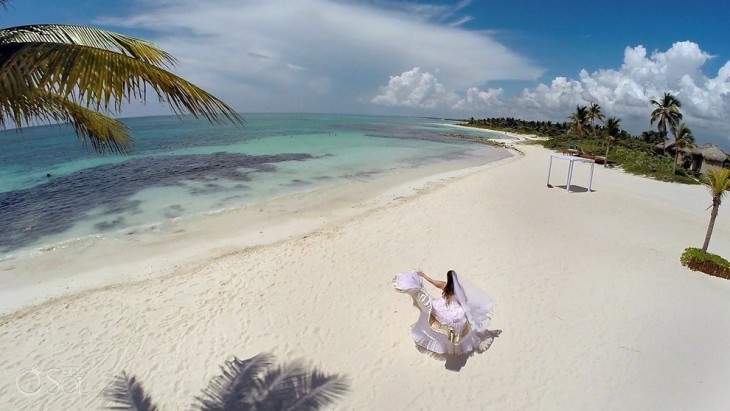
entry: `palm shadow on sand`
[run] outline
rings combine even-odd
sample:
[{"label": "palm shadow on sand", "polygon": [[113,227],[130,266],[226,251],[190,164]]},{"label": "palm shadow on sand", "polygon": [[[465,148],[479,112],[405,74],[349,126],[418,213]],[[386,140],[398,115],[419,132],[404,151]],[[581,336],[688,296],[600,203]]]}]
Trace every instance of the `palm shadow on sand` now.
[{"label": "palm shadow on sand", "polygon": [[[263,353],[245,360],[240,360],[235,357],[226,361],[221,368],[222,374],[213,378],[201,394],[195,397],[195,402],[189,409],[204,411],[239,411],[254,410],[258,411],[301,410],[317,410],[328,407],[346,395],[350,388],[349,379],[342,375],[325,373],[307,366],[300,362],[277,364],[271,354]],[[159,411],[136,377],[124,372],[116,376],[103,393],[107,409],[122,410]]]}]

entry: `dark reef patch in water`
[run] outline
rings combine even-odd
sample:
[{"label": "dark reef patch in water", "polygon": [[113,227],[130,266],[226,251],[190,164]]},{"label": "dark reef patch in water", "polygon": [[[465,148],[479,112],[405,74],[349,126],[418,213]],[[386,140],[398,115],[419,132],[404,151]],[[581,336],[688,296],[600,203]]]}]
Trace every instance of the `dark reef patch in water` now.
[{"label": "dark reef patch in water", "polygon": [[177,204],[170,206],[165,209],[164,214],[166,218],[175,218],[181,216],[184,212],[184,207],[178,204]]},{"label": "dark reef patch in water", "polygon": [[293,179],[288,183],[283,183],[280,185],[284,186],[295,187],[299,187],[306,186],[311,184],[311,182],[305,180],[297,179]]},{"label": "dark reef patch in water", "polygon": [[97,223],[93,226],[98,230],[103,231],[113,229],[122,228],[126,226],[125,218],[120,216],[115,219],[111,221],[106,221]]},{"label": "dark reef patch in water", "polygon": [[109,206],[102,213],[102,215],[110,215],[123,213],[130,214],[138,214],[142,212],[140,208],[142,200],[126,200]]},{"label": "dark reef patch in water", "polygon": [[[44,236],[60,233],[71,228],[76,221],[83,219],[91,209],[102,207],[101,215],[110,216],[110,220],[95,224],[100,231],[125,227],[125,222],[120,213],[140,213],[140,202],[129,198],[141,190],[155,187],[182,186],[188,181],[205,182],[205,188],[195,187],[193,193],[202,195],[221,189],[214,181],[221,179],[245,182],[250,180],[249,174],[257,172],[272,172],[276,170],[275,163],[290,161],[301,161],[313,158],[310,154],[294,153],[256,156],[232,153],[216,153],[212,154],[148,157],[94,167],[65,176],[60,176],[28,189],[0,193],[0,252],[7,252],[30,244]],[[182,204],[179,209],[167,210],[173,215],[182,210]]]}]

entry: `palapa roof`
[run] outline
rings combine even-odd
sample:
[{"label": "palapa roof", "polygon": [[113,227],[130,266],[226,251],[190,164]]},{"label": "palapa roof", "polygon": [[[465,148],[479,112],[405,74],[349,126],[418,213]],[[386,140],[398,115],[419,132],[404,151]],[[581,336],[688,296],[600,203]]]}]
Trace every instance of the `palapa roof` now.
[{"label": "palapa roof", "polygon": [[704,158],[712,161],[723,162],[728,159],[728,155],[725,153],[718,147],[712,144],[708,143],[703,145],[698,148]]},{"label": "palapa roof", "polygon": [[[666,149],[670,151],[677,149],[681,153],[685,154],[700,155],[701,153],[699,149],[692,145],[684,147],[676,148],[675,146],[675,142],[667,142]],[[664,148],[661,142],[654,147],[658,150]]]},{"label": "palapa roof", "polygon": [[693,146],[687,146],[689,147],[680,148],[679,151],[683,153],[686,153],[694,155],[699,155],[702,153],[701,152],[697,147]]}]

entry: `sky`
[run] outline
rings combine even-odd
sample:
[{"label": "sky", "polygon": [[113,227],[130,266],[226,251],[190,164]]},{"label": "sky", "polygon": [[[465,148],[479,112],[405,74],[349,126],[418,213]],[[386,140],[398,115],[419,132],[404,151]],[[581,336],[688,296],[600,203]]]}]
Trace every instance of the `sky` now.
[{"label": "sky", "polygon": [[[219,97],[240,112],[297,112],[408,115],[453,118],[515,117],[530,120],[566,121],[577,105],[599,104],[607,117],[618,117],[624,130],[637,134],[657,127],[649,122],[652,100],[670,91],[680,99],[685,122],[693,131],[698,143],[712,142],[730,151],[730,3],[721,0],[685,1],[616,0],[609,2],[553,0],[496,0],[426,1],[348,0],[13,0],[0,18],[4,27],[40,23],[89,25],[149,40],[179,59],[173,71]],[[153,98],[144,106],[138,103],[125,107],[122,117],[170,113]]]}]

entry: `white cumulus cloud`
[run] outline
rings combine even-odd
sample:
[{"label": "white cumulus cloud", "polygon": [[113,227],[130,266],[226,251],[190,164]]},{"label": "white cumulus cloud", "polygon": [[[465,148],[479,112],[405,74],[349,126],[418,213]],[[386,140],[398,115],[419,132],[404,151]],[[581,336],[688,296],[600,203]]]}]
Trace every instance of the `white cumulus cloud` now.
[{"label": "white cumulus cloud", "polygon": [[416,67],[399,75],[391,76],[387,85],[380,88],[378,94],[372,99],[372,103],[390,106],[447,111],[460,110],[479,110],[498,107],[504,104],[501,100],[503,89],[491,89],[484,91],[472,86],[466,92],[466,96],[462,99],[455,91],[447,89],[435,76]]},{"label": "white cumulus cloud", "polygon": [[648,119],[653,108],[649,100],[659,98],[666,92],[674,93],[681,102],[685,121],[693,130],[699,141],[712,141],[730,149],[730,61],[725,63],[714,76],[704,75],[703,68],[713,57],[692,41],[675,42],[667,51],[655,51],[649,54],[643,46],[625,48],[623,62],[618,69],[603,69],[590,73],[581,69],[577,79],[557,76],[547,84],[541,83],[534,87],[525,89],[519,95],[507,97],[501,88],[480,89],[476,87],[469,87],[461,90],[444,86],[436,75],[416,68],[391,77],[387,85],[380,87],[372,103],[406,107],[417,107],[445,112],[457,116],[509,116],[539,120],[566,121],[577,105],[599,104],[606,115],[621,118],[623,127],[637,134],[652,127]]},{"label": "white cumulus cloud", "polygon": [[382,112],[383,108],[403,107],[408,114],[422,110],[433,115],[498,116],[502,115],[558,121],[566,120],[577,104],[599,103],[607,115],[620,117],[624,126],[634,133],[649,129],[650,99],[672,91],[682,102],[686,123],[701,137],[704,132],[724,139],[726,148],[730,143],[730,62],[725,63],[716,73],[706,73],[706,65],[715,58],[691,40],[674,43],[668,50],[649,52],[644,46],[626,47],[621,64],[589,73],[583,69],[572,78],[568,73],[529,87],[519,94],[508,96],[497,86],[500,81],[537,81],[545,71],[534,62],[495,40],[493,33],[466,29],[462,25],[469,20],[469,0],[451,4],[419,4],[403,1],[369,0],[180,0],[140,0],[130,15],[96,19],[97,24],[145,31],[143,35],[178,58],[177,73],[219,96],[241,111]]},{"label": "white cumulus cloud", "polygon": [[602,69],[590,74],[582,69],[578,79],[555,78],[550,85],[541,84],[532,89],[526,89],[512,103],[522,109],[523,113],[545,119],[565,119],[576,106],[598,103],[608,115],[622,118],[625,124],[637,131],[650,129],[649,116],[652,108],[649,100],[659,98],[666,92],[672,92],[681,102],[685,121],[701,140],[703,133],[714,136],[716,142],[727,145],[730,141],[730,125],[727,120],[730,116],[730,62],[725,63],[714,77],[705,75],[701,69],[712,57],[709,53],[702,51],[698,44],[688,41],[674,43],[667,51],[655,51],[649,55],[643,45],[625,48],[623,63],[618,69]]},{"label": "white cumulus cloud", "polygon": [[494,80],[536,80],[544,70],[495,40],[492,34],[459,27],[468,17],[469,0],[450,5],[417,5],[408,2],[373,0],[230,0],[143,0],[131,15],[96,19],[98,24],[146,31],[145,37],[178,58],[177,73],[219,96],[241,111],[366,111],[374,107],[368,102],[379,85],[392,74],[418,67],[439,74],[439,80],[445,88],[462,89]]},{"label": "white cumulus cloud", "polygon": [[373,98],[372,102],[376,104],[414,108],[424,108],[431,109],[450,105],[459,99],[455,92],[449,91],[440,83],[436,79],[433,75],[427,72],[423,72],[420,68],[416,67],[397,76],[391,76],[387,86],[380,88],[380,94]]}]

